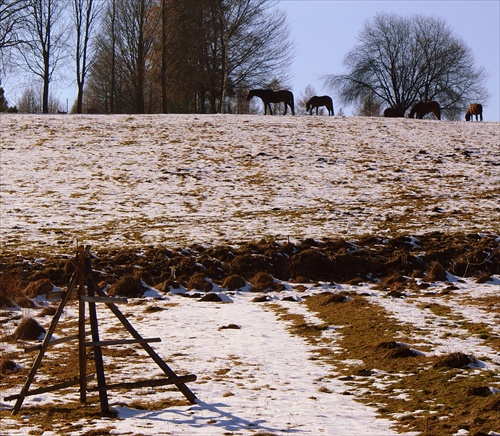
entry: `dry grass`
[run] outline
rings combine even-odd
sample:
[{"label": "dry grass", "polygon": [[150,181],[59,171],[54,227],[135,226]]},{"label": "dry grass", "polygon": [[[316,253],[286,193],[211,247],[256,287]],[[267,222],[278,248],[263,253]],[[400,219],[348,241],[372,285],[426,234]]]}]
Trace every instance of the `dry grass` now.
[{"label": "dry grass", "polygon": [[[332,364],[336,369],[339,378],[346,381],[350,393],[355,395],[356,399],[377,408],[380,415],[397,421],[396,428],[402,431],[417,431],[429,436],[448,436],[462,428],[468,428],[471,434],[500,429],[499,398],[483,387],[499,384],[497,374],[484,370],[478,371],[469,367],[477,360],[461,352],[439,357],[431,355],[416,354],[411,347],[402,344],[412,342],[412,326],[398,322],[382,308],[360,295],[350,295],[349,299],[331,305],[332,295],[324,294],[307,298],[306,303],[310,310],[324,321],[320,326],[308,325],[302,316],[290,314],[274,305],[281,318],[291,323],[290,332],[303,336],[313,345],[323,344],[317,351],[317,358]],[[321,332],[329,325],[340,326],[340,334],[336,339],[335,347],[324,346],[330,342]],[[450,315],[450,310],[442,310],[446,315]],[[353,366],[354,361],[361,362]]]}]

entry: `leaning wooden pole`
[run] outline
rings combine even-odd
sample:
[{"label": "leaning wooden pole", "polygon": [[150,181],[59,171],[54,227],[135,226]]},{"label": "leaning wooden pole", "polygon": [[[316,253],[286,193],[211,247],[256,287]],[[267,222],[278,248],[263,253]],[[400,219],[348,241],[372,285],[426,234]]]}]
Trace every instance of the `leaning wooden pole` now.
[{"label": "leaning wooden pole", "polygon": [[[105,303],[108,307],[120,321],[127,331],[137,340],[142,347],[162,370],[167,375],[170,377],[178,377],[175,373],[155,351],[149,344],[145,342],[140,334],[139,334],[122,313],[113,303]],[[191,404],[196,404],[198,400],[195,394],[182,382],[174,383],[179,390],[180,390]],[[92,287],[101,296],[105,297],[106,295],[97,285],[92,278],[90,283],[88,283],[88,287]]]},{"label": "leaning wooden pole", "polygon": [[37,357],[30,371],[13,409],[12,414],[14,415],[18,413],[33,381],[36,373],[41,363],[52,336],[56,328],[61,315],[70,297],[78,279],[78,275],[75,271],[70,281],[70,284],[59,305],[44,339]]}]

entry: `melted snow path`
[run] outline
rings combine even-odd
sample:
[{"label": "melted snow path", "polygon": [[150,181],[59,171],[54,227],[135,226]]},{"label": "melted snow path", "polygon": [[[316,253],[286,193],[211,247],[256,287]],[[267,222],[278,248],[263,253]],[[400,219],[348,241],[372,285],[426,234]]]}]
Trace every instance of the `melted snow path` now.
[{"label": "melted snow path", "polygon": [[[389,421],[376,418],[374,410],[356,403],[352,397],[340,394],[348,389],[336,379],[332,368],[311,359],[311,349],[302,339],[289,335],[284,322],[278,320],[273,312],[251,301],[254,295],[241,293],[236,296],[236,304],[197,302],[195,311],[192,302],[183,297],[171,297],[180,305],[158,315],[158,322],[150,322],[141,328],[145,336],[160,334],[164,341],[156,348],[162,356],[175,355],[175,369],[198,374],[198,381],[189,385],[201,400],[201,404],[186,408],[172,408],[164,411],[139,413],[124,408],[119,415],[129,418],[114,425],[121,433],[136,427],[146,434],[163,434],[220,435],[224,433],[247,434],[267,431],[275,434],[350,435],[370,434],[379,436],[392,434]],[[235,323],[240,329],[217,329]]]},{"label": "melted snow path", "polygon": [[[166,398],[183,399],[182,393],[164,388],[109,392],[110,407],[118,411],[120,419],[84,420],[84,430],[70,432],[74,436],[93,430],[113,428],[112,434],[151,435],[188,435],[219,436],[223,434],[247,435],[265,433],[279,435],[292,434],[356,436],[360,435],[383,436],[399,434],[390,429],[391,422],[376,417],[375,410],[354,401],[353,396],[343,395],[348,389],[336,376],[332,367],[311,359],[314,351],[305,341],[288,333],[286,326],[266,304],[252,302],[255,293],[241,292],[226,298],[228,303],[199,302],[195,299],[174,295],[165,300],[155,301],[123,309],[129,320],[143,337],[161,337],[163,342],[152,344],[155,350],[177,374],[194,373],[199,378],[188,385],[200,400],[199,404],[188,406],[174,406],[158,411],[133,409],[123,404],[130,404],[134,401],[159,401]],[[127,357],[125,364],[114,359],[118,369],[106,371],[107,382],[160,377],[162,373],[150,358]],[[77,393],[74,388],[55,394],[37,395],[26,399],[23,407],[36,404],[77,401]],[[98,311],[101,338],[117,337],[116,320],[106,308]],[[7,419],[1,423],[10,435],[22,435],[37,428],[21,417],[24,423],[21,428],[18,421]],[[67,318],[77,317],[76,307],[68,307]],[[143,312],[147,306],[153,304],[164,310]],[[60,434],[56,423],[53,432],[43,432],[44,436]],[[219,329],[235,323],[240,329]],[[110,361],[105,358],[105,367],[109,367]]]}]

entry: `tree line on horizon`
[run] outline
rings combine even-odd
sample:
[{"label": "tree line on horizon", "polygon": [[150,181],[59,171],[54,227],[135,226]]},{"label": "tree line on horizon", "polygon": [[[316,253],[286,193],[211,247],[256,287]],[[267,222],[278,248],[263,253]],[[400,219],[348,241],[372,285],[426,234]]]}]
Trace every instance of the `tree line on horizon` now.
[{"label": "tree line on horizon", "polygon": [[[295,54],[286,15],[275,0],[3,0],[0,6],[0,80],[9,72],[23,71],[38,79],[27,86],[18,104],[20,111],[58,112],[58,101],[52,97],[51,86],[64,70],[71,70],[79,92],[70,112],[127,113],[247,113],[252,110],[246,98],[249,89],[255,87],[276,89],[288,87],[291,63]],[[448,119],[454,119],[473,101],[485,102],[489,97],[484,85],[487,74],[482,68],[476,68],[472,51],[441,19],[419,15],[407,17],[381,13],[366,23],[358,36],[358,43],[344,58],[345,73],[323,76],[324,83],[337,95],[340,102],[354,106],[357,115],[380,115],[387,106],[403,112],[417,101],[438,100]],[[313,88],[307,87],[300,104],[312,96]],[[9,107],[3,97],[0,109]]]}]

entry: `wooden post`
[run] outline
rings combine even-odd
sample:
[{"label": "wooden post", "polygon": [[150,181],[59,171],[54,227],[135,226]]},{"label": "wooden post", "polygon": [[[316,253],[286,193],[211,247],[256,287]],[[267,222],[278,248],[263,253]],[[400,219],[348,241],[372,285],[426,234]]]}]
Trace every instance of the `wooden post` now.
[{"label": "wooden post", "polygon": [[[85,303],[79,299],[78,306],[79,304],[78,338],[79,344],[79,370],[80,392],[80,402],[86,404],[86,393],[87,389],[86,376],[86,367],[87,363],[86,354],[86,348],[84,344],[85,340],[86,333],[85,328]],[[80,289],[79,295],[83,294],[83,286]]]}]

